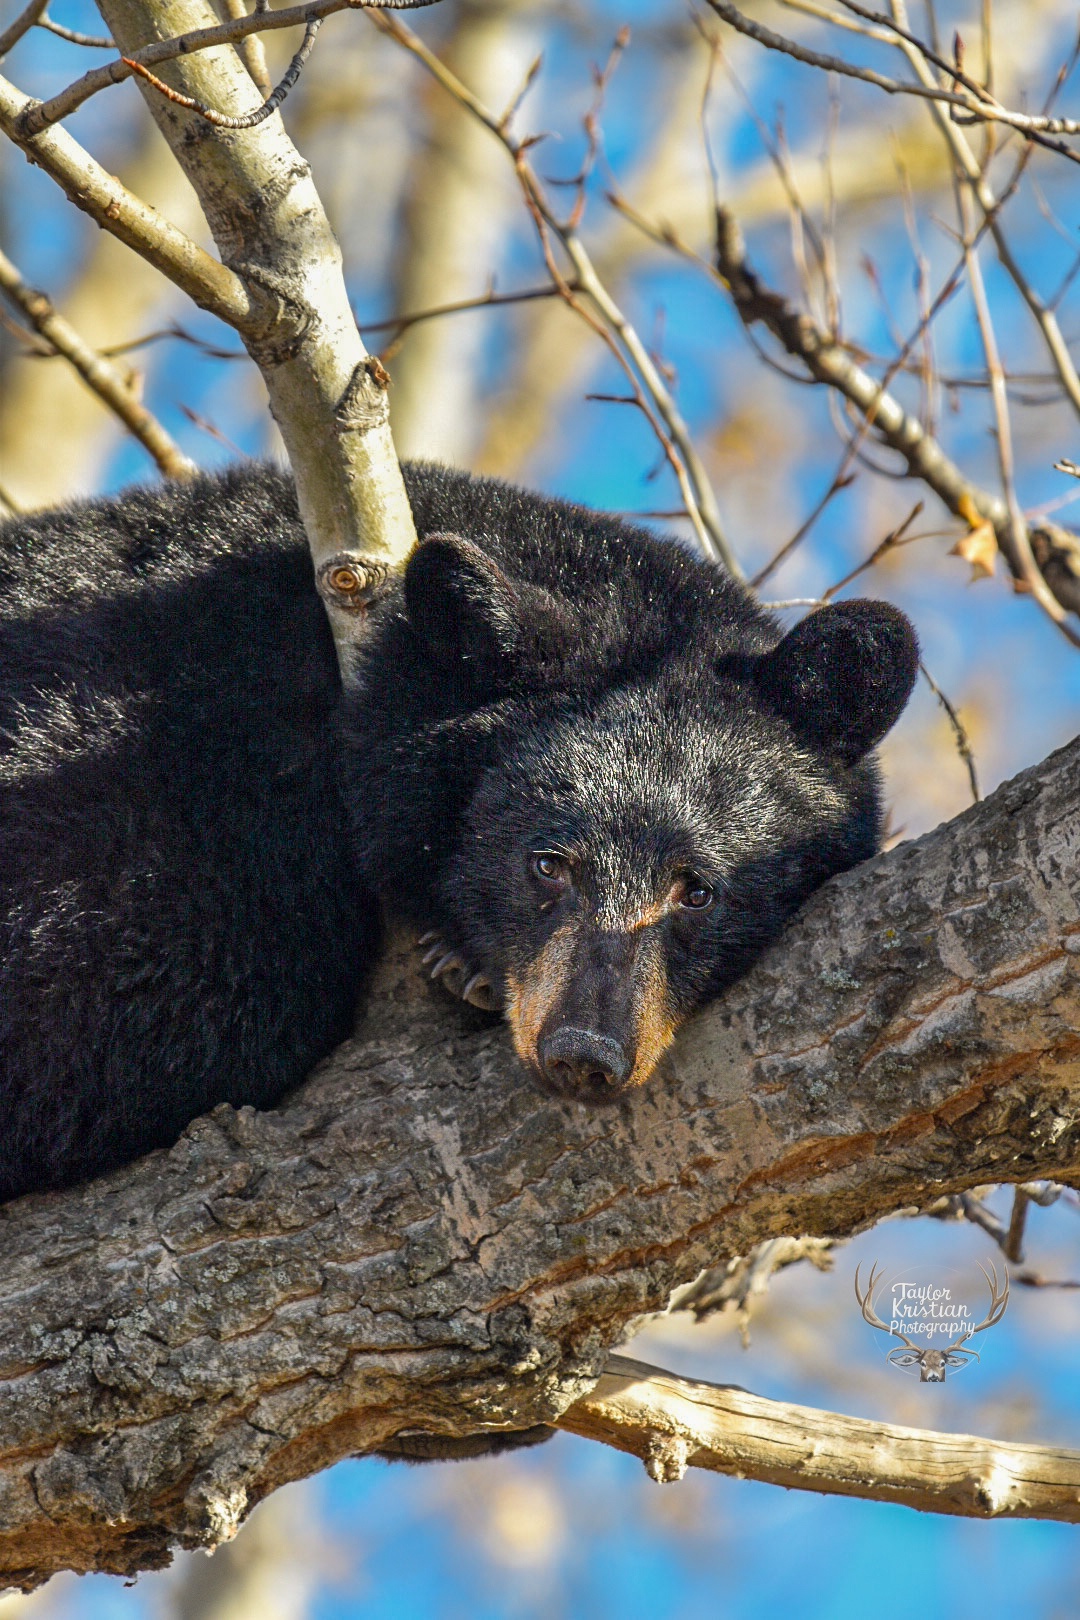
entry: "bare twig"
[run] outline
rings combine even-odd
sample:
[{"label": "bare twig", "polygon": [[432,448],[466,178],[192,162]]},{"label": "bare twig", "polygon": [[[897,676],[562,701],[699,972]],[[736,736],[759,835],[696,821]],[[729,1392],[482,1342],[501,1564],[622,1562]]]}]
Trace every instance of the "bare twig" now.
[{"label": "bare twig", "polygon": [[184,480],[197,476],[198,468],[182,451],[162,425],[141,403],[129,377],[111,361],[96,353],[55,310],[47,296],[27,285],[12,262],[0,250],[0,288],[14,306],[21,311],[56,353],[63,355],[98,397],[118,417],[152,457],[164,476]]},{"label": "bare twig", "polygon": [[796,531],[774,554],[769,560],[753,577],[750,583],[758,589],[802,542],[837,494],[854,484],[857,475],[841,468],[833,478],[823,494]]},{"label": "bare twig", "polygon": [[[459,300],[410,313],[389,317],[379,321],[365,321],[361,323],[363,331],[370,333],[389,331],[396,338],[413,326],[429,321],[461,313],[474,312],[481,309],[508,306],[560,296],[559,289],[550,283],[542,286],[501,294],[491,290],[485,294],[472,298]],[[576,282],[569,282],[572,291],[580,290]]]},{"label": "bare twig", "polygon": [[888,532],[866,557],[834,584],[824,591],[821,599],[823,603],[828,603],[843,589],[863,573],[877,564],[886,554],[897,546],[905,543],[905,537],[910,526],[922,512],[924,503],[920,500],[916,502],[901,523]]},{"label": "bare twig", "polygon": [[[1027,305],[1040,330],[1062,385],[1074,409],[1080,414],[1080,379],[1054,314],[1034,289],[1015,258],[1001,222],[1001,198],[997,197],[962,130],[936,107],[932,111],[937,126],[950,151],[954,163],[962,172],[985,217],[1001,263]],[[901,38],[899,46],[924,87],[932,87],[935,81],[921,53]],[[900,22],[907,18],[901,4],[893,4]]]},{"label": "bare twig", "polygon": [[1048,587],[1033,554],[1026,522],[1016,492],[1011,428],[1006,387],[989,305],[982,277],[977,249],[971,245],[972,229],[967,189],[962,184],[958,190],[969,284],[985,355],[996,424],[999,463],[1008,517],[1010,548],[1022,578],[1041,607],[1074,645],[1080,646],[1080,637],[1066,622],[1066,611]]},{"label": "bare twig", "polygon": [[261,106],[244,115],[229,115],[220,113],[198,101],[171,88],[133,57],[122,56],[121,60],[135,73],[147,81],[170,101],[193,111],[216,127],[235,130],[255,128],[280,107],[297,81],[310,54],[323,19],[316,15],[308,20],[302,42],[281,80]]},{"label": "bare twig", "polygon": [[[855,406],[878,440],[900,453],[910,474],[926,483],[952,512],[970,526],[972,512],[990,522],[1014,577],[1027,582],[1028,572],[1013,540],[1013,521],[1005,500],[975,486],[946,454],[937,440],[840,346],[819,329],[808,315],[795,311],[784,298],[766,287],[747,263],[745,248],[736,220],[723,208],[717,218],[717,268],[744,323],[763,322],[789,353],[800,360],[814,380],[826,384]],[[1060,554],[1062,574],[1073,580],[1078,572],[1070,537],[1054,525],[1041,524],[1029,539],[1043,551],[1037,566],[1045,572],[1048,560]],[[1080,637],[1065,623],[1061,604],[1054,600],[1054,621],[1070,641],[1080,645]]]},{"label": "bare twig", "polygon": [[[727,542],[713,491],[680,412],[651,354],[600,278],[573,224],[557,218],[527,157],[536,137],[514,138],[505,126],[401,20],[381,11],[371,11],[371,21],[414,55],[446,90],[502,143],[512,160],[539,237],[548,271],[561,296],[605,341],[629,381],[638,406],[647,417],[677,478],[687,511],[704,553],[719,559],[737,579],[743,574]],[[553,257],[552,238],[559,243],[573,268],[574,278],[565,277]]]},{"label": "bare twig", "polygon": [[1080,134],[1080,122],[1015,112],[968,90],[950,91],[936,85],[916,84],[889,78],[871,69],[855,65],[843,58],[811,50],[745,16],[728,0],[707,0],[719,17],[743,34],[768,48],[823,71],[861,80],[891,94],[907,95],[940,103],[967,113],[974,119],[999,122],[1016,130],[1028,140],[1045,147],[1074,162],[1080,162],[1080,155],[1055,136]]},{"label": "bare twig", "polygon": [[966,768],[973,802],[980,802],[981,796],[973,748],[970,739],[955,707],[930,674],[924,663],[920,660],[920,673],[944,710],[953,732],[957,751]]},{"label": "bare twig", "polygon": [[[91,96],[112,85],[121,83],[141,68],[146,69],[220,45],[237,44],[251,35],[277,29],[304,26],[338,12],[373,5],[376,0],[305,0],[305,3],[273,11],[256,7],[254,11],[219,24],[153,43],[92,70],[47,101],[30,103],[23,115],[20,133],[24,137],[37,135],[50,126],[69,116]],[[431,4],[436,0],[379,0],[380,5],[392,9],[414,9]]]}]

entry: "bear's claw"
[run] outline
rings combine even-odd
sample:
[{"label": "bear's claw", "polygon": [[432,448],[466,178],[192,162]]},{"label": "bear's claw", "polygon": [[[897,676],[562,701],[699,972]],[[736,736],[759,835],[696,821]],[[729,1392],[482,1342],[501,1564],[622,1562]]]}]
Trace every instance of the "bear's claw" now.
[{"label": "bear's claw", "polygon": [[417,943],[420,948],[427,947],[422,959],[423,965],[430,968],[430,980],[439,980],[452,995],[486,1011],[500,1011],[501,1007],[489,980],[481,972],[470,972],[470,966],[458,950],[449,947],[438,931],[432,930],[421,936]]},{"label": "bear's claw", "polygon": [[471,1004],[486,1011],[501,1011],[501,1006],[489,981],[480,973],[475,973],[466,981],[461,992],[462,998]]}]

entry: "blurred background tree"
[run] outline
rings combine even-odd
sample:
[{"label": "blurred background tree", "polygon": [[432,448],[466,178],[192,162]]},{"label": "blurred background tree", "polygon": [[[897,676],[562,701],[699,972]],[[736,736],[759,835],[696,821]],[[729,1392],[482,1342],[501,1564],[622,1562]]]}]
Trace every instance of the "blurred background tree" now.
[{"label": "blurred background tree", "polygon": [[[691,544],[719,545],[792,618],[835,590],[886,596],[915,618],[929,676],[883,751],[894,838],[917,836],[1073,735],[1080,687],[1080,567],[1066,528],[1080,484],[1054,464],[1078,456],[1080,388],[1069,352],[1080,332],[1079,139],[1035,117],[1075,111],[1076,8],[1055,0],[947,0],[878,12],[840,0],[688,7],[678,0],[450,0],[403,23],[384,14],[331,17],[283,112],[341,240],[362,333],[390,370],[392,427],[402,454],[447,460],[660,524]],[[657,1490],[634,1461],[563,1435],[535,1454],[419,1471],[356,1462],[275,1495],[210,1563],[195,1555],[130,1591],[104,1579],[59,1579],[33,1598],[0,1601],[2,1620],[25,1616],[646,1615],[862,1613],[875,1581],[901,1587],[881,1600],[975,1615],[1074,1614],[1080,1580],[1074,1537],[1064,1525],[961,1523],[698,1475]],[[168,471],[278,453],[260,379],[231,333],[69,205],[7,142],[0,146],[0,500],[15,513]],[[970,1268],[993,1244],[978,1223],[921,1221],[855,1240],[826,1275],[799,1265],[773,1282],[743,1350],[733,1304],[698,1324],[683,1310],[650,1327],[641,1354],[767,1394],[918,1425],[1080,1445],[1076,1292],[1019,1288],[982,1366],[934,1391],[896,1377],[855,1311],[850,1281],[859,1257]],[[88,99],[67,126],[104,164],[187,233],[210,245],[194,196],[130,84]],[[16,43],[7,72],[43,100],[114,53],[66,34],[101,35],[101,20],[84,0],[62,0]],[[821,353],[877,382],[952,464],[962,483],[915,481],[882,409],[872,419],[806,364]],[[1035,1218],[1032,1281],[1080,1278],[1076,1199],[1068,1193]],[[73,349],[98,358],[158,431],[142,435],[71,364]],[[297,42],[274,32],[243,50],[263,87],[279,81]],[[861,73],[954,96],[951,105],[820,66],[835,57]],[[785,347],[773,292],[806,318]],[[53,329],[24,289],[42,288],[67,326]]]}]

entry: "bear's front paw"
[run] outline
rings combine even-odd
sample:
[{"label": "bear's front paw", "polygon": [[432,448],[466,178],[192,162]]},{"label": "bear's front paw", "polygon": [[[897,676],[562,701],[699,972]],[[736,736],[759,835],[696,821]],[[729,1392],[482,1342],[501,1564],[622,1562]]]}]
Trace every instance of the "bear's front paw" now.
[{"label": "bear's front paw", "polygon": [[486,1011],[496,1012],[502,1010],[501,1004],[489,980],[483,973],[474,971],[461,952],[449,946],[436,929],[422,935],[417,945],[424,950],[423,964],[430,967],[430,978],[441,982],[452,995]]}]

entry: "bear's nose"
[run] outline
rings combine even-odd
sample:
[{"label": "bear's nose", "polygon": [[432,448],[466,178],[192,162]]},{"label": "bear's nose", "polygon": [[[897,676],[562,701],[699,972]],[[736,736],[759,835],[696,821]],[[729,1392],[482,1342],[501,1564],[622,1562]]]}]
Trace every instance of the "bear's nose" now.
[{"label": "bear's nose", "polygon": [[609,1100],[622,1090],[630,1074],[631,1065],[621,1045],[612,1038],[571,1026],[563,1026],[541,1040],[538,1053],[543,1073],[557,1089],[571,1095],[584,1095],[590,1100]]}]

